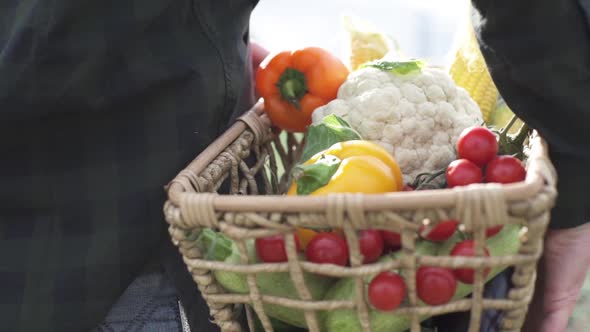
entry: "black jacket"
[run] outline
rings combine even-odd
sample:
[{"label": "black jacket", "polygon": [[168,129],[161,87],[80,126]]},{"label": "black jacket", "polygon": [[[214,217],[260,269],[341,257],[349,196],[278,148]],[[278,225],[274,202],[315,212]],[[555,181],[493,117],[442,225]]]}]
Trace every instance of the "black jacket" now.
[{"label": "black jacket", "polygon": [[482,51],[498,89],[513,111],[546,139],[549,145],[551,158],[558,172],[558,200],[552,214],[551,228],[572,227],[590,221],[590,203],[588,199],[590,184],[590,80],[590,0],[517,0],[473,0],[475,14],[479,16],[478,37]]},{"label": "black jacket", "polygon": [[203,149],[232,123],[235,117],[254,103],[248,47],[249,18],[256,1],[248,0],[149,0],[131,1],[109,0],[0,1],[0,330],[15,332],[88,331],[99,323],[119,296],[150,260],[166,245],[165,264],[176,283],[195,331],[214,330],[205,306],[171,242],[163,216],[164,186]]}]

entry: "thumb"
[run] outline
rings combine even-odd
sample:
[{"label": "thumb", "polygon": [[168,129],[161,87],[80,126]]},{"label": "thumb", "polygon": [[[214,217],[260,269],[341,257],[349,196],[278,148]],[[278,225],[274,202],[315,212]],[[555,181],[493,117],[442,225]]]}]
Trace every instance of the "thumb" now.
[{"label": "thumb", "polygon": [[268,50],[255,42],[251,42],[250,45],[251,49],[252,63],[253,69],[256,70],[262,61],[268,56],[269,52]]},{"label": "thumb", "polygon": [[[267,49],[254,42],[250,42],[251,61],[252,65],[253,75],[255,77],[256,71],[260,65],[261,62],[268,56],[269,52]],[[254,77],[253,82],[253,86],[255,98],[257,99],[261,98],[256,87],[255,79]]]}]

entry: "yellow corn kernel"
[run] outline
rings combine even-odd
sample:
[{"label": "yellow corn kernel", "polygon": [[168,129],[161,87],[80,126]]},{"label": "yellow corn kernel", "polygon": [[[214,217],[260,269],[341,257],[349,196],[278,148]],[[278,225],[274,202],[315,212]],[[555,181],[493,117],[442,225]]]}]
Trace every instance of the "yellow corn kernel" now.
[{"label": "yellow corn kernel", "polygon": [[391,43],[387,36],[380,32],[372,25],[368,22],[355,17],[345,16],[342,19],[343,26],[348,36],[348,66],[353,71],[359,68],[359,66],[367,62],[382,59],[385,55],[391,51]]},{"label": "yellow corn kernel", "polygon": [[474,101],[479,105],[483,118],[486,123],[490,122],[491,113],[495,108],[499,93],[492,79],[484,59],[478,45],[473,28],[470,26],[470,33],[464,44],[457,52],[454,61],[450,69],[450,74],[457,85],[467,90]]}]

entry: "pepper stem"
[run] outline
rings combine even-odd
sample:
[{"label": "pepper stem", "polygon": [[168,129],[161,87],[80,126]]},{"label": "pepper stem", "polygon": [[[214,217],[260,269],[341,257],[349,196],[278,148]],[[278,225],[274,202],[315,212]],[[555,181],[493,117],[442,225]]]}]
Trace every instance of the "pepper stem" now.
[{"label": "pepper stem", "polygon": [[300,101],[307,92],[307,88],[305,76],[302,72],[292,68],[287,68],[282,74],[277,82],[277,86],[279,90],[281,97],[285,100],[294,105],[297,109],[301,109]]}]

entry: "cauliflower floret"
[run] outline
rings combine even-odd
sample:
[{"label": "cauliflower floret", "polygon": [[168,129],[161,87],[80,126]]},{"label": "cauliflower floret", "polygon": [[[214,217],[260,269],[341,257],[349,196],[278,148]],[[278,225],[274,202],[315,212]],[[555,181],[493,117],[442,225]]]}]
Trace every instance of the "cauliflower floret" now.
[{"label": "cauliflower floret", "polygon": [[451,77],[442,69],[431,67],[424,67],[419,71],[406,75],[402,75],[372,67],[367,67],[352,72],[339,89],[337,99],[315,110],[312,116],[312,123],[321,122],[324,117],[330,114],[335,114],[343,118],[366,139],[380,144],[394,156],[402,171],[404,182],[412,182],[417,174],[437,170],[445,167],[456,158],[454,149],[459,135],[465,128],[482,123],[482,115],[478,106],[464,89],[457,87]]}]

